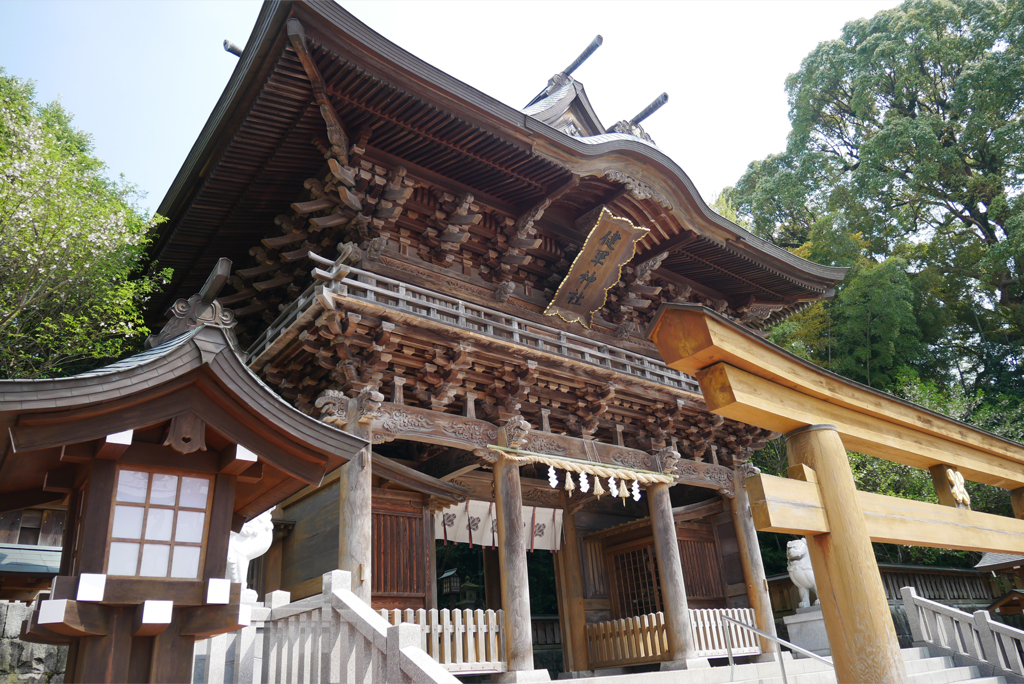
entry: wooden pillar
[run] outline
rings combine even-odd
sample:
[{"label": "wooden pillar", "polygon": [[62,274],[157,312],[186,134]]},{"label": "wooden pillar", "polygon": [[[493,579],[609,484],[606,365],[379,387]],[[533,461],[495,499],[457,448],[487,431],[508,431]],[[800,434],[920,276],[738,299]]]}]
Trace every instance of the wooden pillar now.
[{"label": "wooden pillar", "polygon": [[1014,516],[1019,519],[1024,519],[1024,487],[1010,491],[1010,496],[1011,504]]},{"label": "wooden pillar", "polygon": [[[777,636],[764,567],[755,526],[753,522],[745,480],[751,468],[741,467],[735,470],[735,495],[730,501],[733,519],[750,606],[754,612],[756,627],[762,631]],[[764,638],[760,638],[762,653],[770,656],[775,650],[774,643]]]},{"label": "wooden pillar", "polygon": [[424,524],[424,540],[426,560],[426,577],[425,608],[429,610],[438,608],[436,553],[435,520],[432,508],[428,505],[423,508]]},{"label": "wooden pillar", "polygon": [[694,657],[688,610],[688,606],[674,517],[671,504],[668,484],[658,482],[647,489],[654,542],[661,585],[662,602],[666,622],[670,662],[662,664],[663,669],[679,669],[701,665],[707,666],[707,660],[696,662]]},{"label": "wooden pillar", "polygon": [[122,683],[131,681],[129,669],[132,640],[133,607],[114,607],[108,609],[107,634],[100,636],[88,636],[77,639],[77,661],[74,668],[74,677],[71,681],[87,683],[92,682]]},{"label": "wooden pillar", "polygon": [[874,682],[881,684],[906,684],[907,677],[884,590],[844,446],[834,425],[810,425],[786,435],[787,455],[791,466],[805,465],[814,471],[828,523],[829,533],[815,536],[808,545],[839,684]]},{"label": "wooden pillar", "polygon": [[526,553],[526,540],[522,507],[522,494],[518,464],[500,456],[493,466],[496,504],[501,594],[506,639],[507,665],[509,671],[534,670],[532,639],[530,601]]},{"label": "wooden pillar", "polygon": [[[572,671],[580,671],[589,670],[589,660],[581,566],[578,540],[574,517],[569,507],[569,497],[563,488],[559,493],[563,512],[563,523],[564,543],[559,550],[560,566],[564,580],[564,606],[567,618],[566,631],[569,639],[563,643],[563,649],[571,652]],[[570,663],[570,658],[566,657],[565,661]]]},{"label": "wooden pillar", "polygon": [[158,684],[191,681],[193,660],[193,652],[195,648],[195,638],[190,638],[178,635],[178,630],[181,618],[181,608],[174,610],[172,620],[166,629],[152,638],[152,657],[150,663],[150,677],[149,681],[153,684]]},{"label": "wooden pillar", "polygon": [[[372,525],[372,449],[368,446],[339,469],[339,536],[338,569],[351,572],[352,592],[369,605],[371,601]],[[371,423],[384,396],[371,386],[361,391],[359,395],[349,400],[347,432],[371,442]]]}]

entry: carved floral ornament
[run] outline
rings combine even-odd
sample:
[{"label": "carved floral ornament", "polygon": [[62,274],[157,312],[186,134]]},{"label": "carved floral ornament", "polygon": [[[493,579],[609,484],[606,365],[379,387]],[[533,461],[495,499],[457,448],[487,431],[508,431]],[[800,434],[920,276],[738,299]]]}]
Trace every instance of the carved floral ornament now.
[{"label": "carved floral ornament", "polygon": [[665,196],[647,184],[618,170],[609,169],[604,171],[602,175],[609,180],[623,184],[634,198],[639,200],[652,199],[667,210],[672,210],[673,206]]}]

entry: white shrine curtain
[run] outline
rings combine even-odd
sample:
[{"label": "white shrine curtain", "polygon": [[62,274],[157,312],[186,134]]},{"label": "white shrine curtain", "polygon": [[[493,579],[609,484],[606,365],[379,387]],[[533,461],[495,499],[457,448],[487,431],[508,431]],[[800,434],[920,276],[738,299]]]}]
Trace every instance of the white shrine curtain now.
[{"label": "white shrine curtain", "polygon": [[[470,543],[476,546],[497,547],[497,515],[494,503],[471,500],[447,508],[435,514],[435,537],[439,540],[445,539],[450,543]],[[561,546],[562,520],[562,510],[558,509],[523,506],[524,525],[527,529],[526,542],[527,550],[542,550],[557,551]],[[532,524],[533,533],[528,532]]]}]

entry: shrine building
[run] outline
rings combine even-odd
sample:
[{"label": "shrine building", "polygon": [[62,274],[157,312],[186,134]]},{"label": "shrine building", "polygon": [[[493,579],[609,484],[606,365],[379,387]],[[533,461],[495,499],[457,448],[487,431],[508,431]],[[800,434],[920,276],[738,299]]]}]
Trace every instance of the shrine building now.
[{"label": "shrine building", "polygon": [[[760,551],[744,485],[752,455],[777,433],[710,412],[695,378],[667,366],[646,333],[659,306],[680,303],[702,306],[753,336],[834,292],[846,269],[814,265],[713,213],[680,166],[661,151],[638,117],[602,123],[571,67],[555,75],[523,109],[508,106],[434,68],[380,36],[333,1],[266,2],[223,94],[157,211],[165,217],[150,257],[174,279],[150,301],[148,350],[104,369],[53,381],[0,381],[0,420],[11,436],[0,449],[0,484],[5,510],[44,520],[66,515],[62,533],[45,536],[63,549],[49,598],[61,615],[34,616],[26,637],[74,645],[67,681],[174,681],[170,663],[198,639],[238,625],[239,585],[221,586],[228,531],[275,505],[275,542],[249,575],[260,592],[289,590],[293,600],[320,593],[323,573],[336,569],[352,572],[353,593],[375,609],[439,609],[437,543],[482,546],[485,581],[479,607],[503,610],[504,673],[534,672],[527,553],[553,551],[564,671],[643,665],[692,666],[703,657],[691,634],[690,609],[748,609],[758,629],[775,634]],[[661,614],[665,648],[637,657],[601,650],[605,626]],[[173,602],[173,629],[147,628],[139,606],[156,599]],[[131,655],[118,664],[100,657],[111,650]],[[47,575],[18,587],[51,586]]]}]

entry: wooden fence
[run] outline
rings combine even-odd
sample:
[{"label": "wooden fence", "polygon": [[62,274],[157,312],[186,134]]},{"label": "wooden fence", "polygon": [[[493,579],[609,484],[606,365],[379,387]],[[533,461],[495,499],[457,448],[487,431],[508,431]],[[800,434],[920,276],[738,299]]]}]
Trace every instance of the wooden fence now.
[{"label": "wooden fence", "polygon": [[[458,680],[423,650],[421,630],[414,624],[392,625],[350,591],[351,573],[336,570],[324,575],[321,594],[292,603],[288,591],[268,594],[265,606],[254,608],[254,619],[250,627],[231,634],[221,635],[197,644],[196,652],[205,657],[203,682],[241,684],[311,684],[315,682],[394,682],[404,684],[419,682],[458,684]],[[262,636],[258,633],[262,619]],[[263,648],[256,649],[261,639]]]},{"label": "wooden fence", "polygon": [[[961,569],[919,567],[888,564],[878,565],[887,601],[892,607],[900,603],[902,587],[913,587],[918,596],[969,611],[984,607],[1002,595],[986,572]],[[800,595],[788,575],[781,574],[768,578],[769,589],[772,608],[776,618],[795,612]]]},{"label": "wooden fence", "polygon": [[[669,659],[666,629],[663,612],[586,625],[591,668],[646,664],[660,662]],[[729,630],[733,655],[756,655],[761,653],[759,640],[754,633],[720,619],[724,615],[754,627],[754,613],[748,608],[729,609],[693,609],[689,611],[691,631],[696,657],[718,657],[727,655],[725,630]]]},{"label": "wooden fence", "polygon": [[452,610],[446,609],[396,610],[380,610],[380,615],[392,625],[411,624],[417,626],[420,647],[448,671],[462,675],[506,672],[506,665],[502,610]]}]

